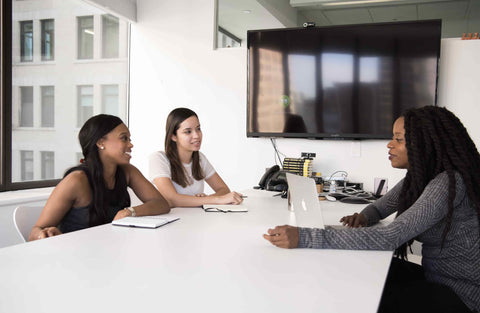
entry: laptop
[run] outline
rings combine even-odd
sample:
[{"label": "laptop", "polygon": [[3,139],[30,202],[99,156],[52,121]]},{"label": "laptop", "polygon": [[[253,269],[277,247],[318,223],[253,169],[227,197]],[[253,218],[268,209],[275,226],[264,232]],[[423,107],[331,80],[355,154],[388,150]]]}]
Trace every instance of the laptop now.
[{"label": "laptop", "polygon": [[149,216],[131,217],[131,216],[116,220],[112,221],[112,225],[121,226],[133,227],[146,228],[157,228],[180,219],[177,217],[170,217],[162,215],[157,215],[155,216]]},{"label": "laptop", "polygon": [[287,197],[288,205],[288,209],[294,213],[296,226],[301,227],[311,227],[324,229],[325,227],[323,220],[322,213],[315,182],[314,179],[289,173],[286,173],[288,185],[288,193]]}]

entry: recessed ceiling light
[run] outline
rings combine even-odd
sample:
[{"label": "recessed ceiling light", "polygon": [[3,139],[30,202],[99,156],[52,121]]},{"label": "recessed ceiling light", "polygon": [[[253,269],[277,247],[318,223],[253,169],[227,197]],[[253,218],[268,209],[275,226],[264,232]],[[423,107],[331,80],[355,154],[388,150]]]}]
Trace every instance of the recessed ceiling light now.
[{"label": "recessed ceiling light", "polygon": [[244,10],[241,12],[245,14],[249,14],[253,11],[247,9],[245,10]]}]

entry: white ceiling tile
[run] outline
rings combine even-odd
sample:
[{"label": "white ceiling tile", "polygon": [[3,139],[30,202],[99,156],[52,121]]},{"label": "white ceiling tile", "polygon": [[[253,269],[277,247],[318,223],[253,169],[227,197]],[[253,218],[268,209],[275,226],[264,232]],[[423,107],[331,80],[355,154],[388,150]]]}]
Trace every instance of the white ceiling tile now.
[{"label": "white ceiling tile", "polygon": [[395,6],[373,7],[369,8],[369,10],[374,22],[381,22],[402,21],[406,21],[417,20],[417,9],[416,5],[404,5],[400,6]]},{"label": "white ceiling tile", "polygon": [[331,25],[331,23],[322,12],[322,10],[307,10],[305,11],[300,11],[302,15],[306,18],[306,21],[313,22],[315,22],[316,26],[329,25]]},{"label": "white ceiling tile", "polygon": [[325,15],[334,25],[343,24],[352,24],[369,23],[373,22],[371,17],[367,9],[363,8],[359,8],[357,9],[346,9],[328,10],[324,10]]},{"label": "white ceiling tile", "polygon": [[420,19],[437,19],[460,18],[465,18],[467,12],[469,1],[460,1],[456,0],[458,1],[453,1],[437,3],[425,4],[418,4],[418,13]]}]

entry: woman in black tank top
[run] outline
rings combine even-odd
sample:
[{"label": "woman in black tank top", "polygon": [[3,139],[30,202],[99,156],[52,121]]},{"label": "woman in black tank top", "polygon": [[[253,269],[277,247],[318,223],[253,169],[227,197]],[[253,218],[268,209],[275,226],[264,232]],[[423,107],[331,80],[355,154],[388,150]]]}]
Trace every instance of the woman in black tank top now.
[{"label": "woman in black tank top", "polygon": [[[131,152],[133,145],[130,140],[130,132],[124,123],[117,117],[109,115],[101,114],[91,118],[84,124],[79,133],[79,139],[84,157],[80,165],[67,170],[62,180],[55,188],[49,198],[38,220],[30,233],[29,241],[40,239],[107,223],[113,220],[129,216],[155,215],[168,213],[170,209],[167,202],[153,186],[140,172],[137,168],[130,164]],[[131,187],[143,204],[131,208],[127,187]]]}]

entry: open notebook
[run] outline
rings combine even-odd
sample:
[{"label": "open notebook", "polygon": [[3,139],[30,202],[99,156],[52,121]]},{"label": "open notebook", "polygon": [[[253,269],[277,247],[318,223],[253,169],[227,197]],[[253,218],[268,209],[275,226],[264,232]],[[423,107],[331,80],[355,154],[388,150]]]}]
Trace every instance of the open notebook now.
[{"label": "open notebook", "polygon": [[220,212],[224,213],[235,212],[248,212],[248,211],[247,207],[242,204],[236,205],[232,205],[224,204],[226,205],[209,204],[205,204],[204,203],[203,208],[205,212]]},{"label": "open notebook", "polygon": [[179,219],[179,217],[175,217],[161,215],[151,216],[130,217],[126,217],[118,220],[114,220],[111,225],[122,226],[132,227],[149,228],[157,228],[164,225],[175,221]]}]

